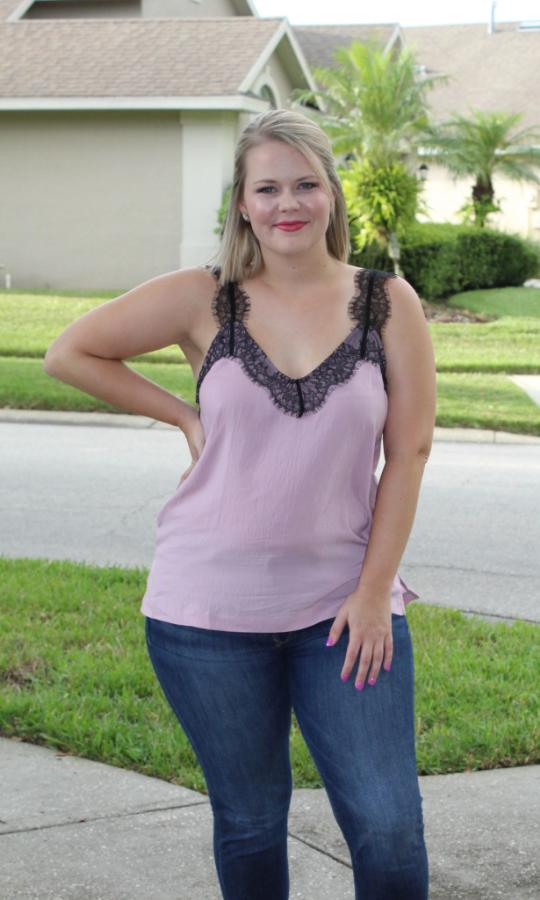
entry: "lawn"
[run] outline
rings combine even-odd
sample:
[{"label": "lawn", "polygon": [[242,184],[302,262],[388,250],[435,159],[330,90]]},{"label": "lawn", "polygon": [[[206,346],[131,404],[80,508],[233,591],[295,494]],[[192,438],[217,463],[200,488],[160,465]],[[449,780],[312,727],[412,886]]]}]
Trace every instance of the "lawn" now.
[{"label": "lawn", "polygon": [[[0,635],[0,733],[154,776],[204,792],[205,780],[192,748],[164,698],[147,655],[144,633],[144,617],[139,610],[146,579],[145,569],[103,568],[69,562],[26,559],[8,560],[0,557],[0,603],[3,619]],[[525,622],[493,623],[415,601],[406,608],[415,654],[415,703],[418,773],[432,774],[540,763],[540,701],[537,688],[540,676],[537,626]],[[291,758],[295,787],[320,787],[321,780],[293,715]]]},{"label": "lawn", "polygon": [[[467,310],[490,318],[486,322],[449,323],[429,322],[437,366],[437,425],[445,427],[463,427],[500,430],[540,436],[540,408],[507,375],[540,373],[540,290],[529,288],[505,288],[456,294],[448,299],[447,308]],[[125,412],[49,376],[42,369],[42,359],[48,347],[67,325],[93,307],[119,294],[103,292],[82,296],[73,293],[45,292],[36,293],[0,291],[0,406],[8,408]],[[129,360],[129,365],[164,388],[195,405],[195,386],[191,370],[179,346],[172,346]]]}]

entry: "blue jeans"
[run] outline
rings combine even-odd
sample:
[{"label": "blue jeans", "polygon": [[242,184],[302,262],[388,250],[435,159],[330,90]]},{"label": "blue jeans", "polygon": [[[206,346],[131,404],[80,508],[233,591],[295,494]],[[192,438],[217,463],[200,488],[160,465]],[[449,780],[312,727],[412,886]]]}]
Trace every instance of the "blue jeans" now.
[{"label": "blue jeans", "polygon": [[215,630],[167,623],[145,616],[145,634],[150,659],[163,693],[191,744],[203,771],[213,814],[213,853],[224,900],[287,900],[289,893],[287,826],[292,787],[289,746],[292,709],[325,788],[333,812],[351,854],[356,900],[428,900],[428,865],[415,751],[413,650],[407,617],[392,613],[393,657],[390,672],[381,669],[376,684],[358,692],[354,686],[359,656],[347,682],[339,680],[350,634],[347,623],[334,647],[325,647],[333,617],[297,631],[278,633],[251,633]]}]

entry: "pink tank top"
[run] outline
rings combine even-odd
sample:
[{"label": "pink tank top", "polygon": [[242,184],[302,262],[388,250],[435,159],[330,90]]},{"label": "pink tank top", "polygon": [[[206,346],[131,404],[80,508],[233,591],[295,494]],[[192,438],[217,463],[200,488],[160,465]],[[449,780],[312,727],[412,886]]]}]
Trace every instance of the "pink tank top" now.
[{"label": "pink tank top", "polygon": [[[280,372],[249,334],[249,297],[236,282],[217,287],[211,308],[219,328],[207,352],[197,381],[196,394],[205,441],[199,460],[157,514],[155,552],[140,610],[142,614],[171,623],[214,629],[247,632],[283,632],[303,628],[335,616],[346,597],[357,587],[369,538],[378,483],[375,476],[387,410],[385,357],[380,333],[391,309],[385,282],[394,274],[372,269],[358,269],[355,275],[355,290],[347,309],[354,326],[342,343],[308,375],[295,380]],[[391,591],[391,612],[405,615],[405,604],[420,596],[409,589],[396,572]]]}]

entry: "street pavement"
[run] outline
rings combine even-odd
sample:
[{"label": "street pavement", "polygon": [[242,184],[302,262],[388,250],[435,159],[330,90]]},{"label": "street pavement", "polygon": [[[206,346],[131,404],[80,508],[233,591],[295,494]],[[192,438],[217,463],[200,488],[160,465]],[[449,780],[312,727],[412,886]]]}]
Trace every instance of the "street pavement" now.
[{"label": "street pavement", "polygon": [[[0,482],[0,554],[8,556],[75,560],[97,565],[151,566],[155,538],[155,515],[177,486],[180,476],[191,462],[187,441],[179,429],[142,417],[106,414],[82,414],[0,409],[0,439],[2,471],[10,474]],[[500,432],[436,428],[431,453],[425,468],[413,528],[399,570],[406,583],[427,603],[493,616],[540,621],[540,515],[540,438]],[[382,452],[377,472],[378,476],[385,461]]]}]

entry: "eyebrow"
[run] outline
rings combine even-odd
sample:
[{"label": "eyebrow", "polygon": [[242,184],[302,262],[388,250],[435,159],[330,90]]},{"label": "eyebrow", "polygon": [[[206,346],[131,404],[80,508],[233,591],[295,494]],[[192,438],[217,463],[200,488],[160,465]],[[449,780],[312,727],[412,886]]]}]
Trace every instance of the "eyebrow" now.
[{"label": "eyebrow", "polygon": [[[298,178],[295,180],[299,181],[310,178],[310,179],[318,177],[315,174],[311,173],[309,175],[305,175]],[[266,182],[271,183],[275,183],[277,182],[273,179],[269,178],[263,178],[265,179],[260,179],[254,182],[255,183]]]}]

